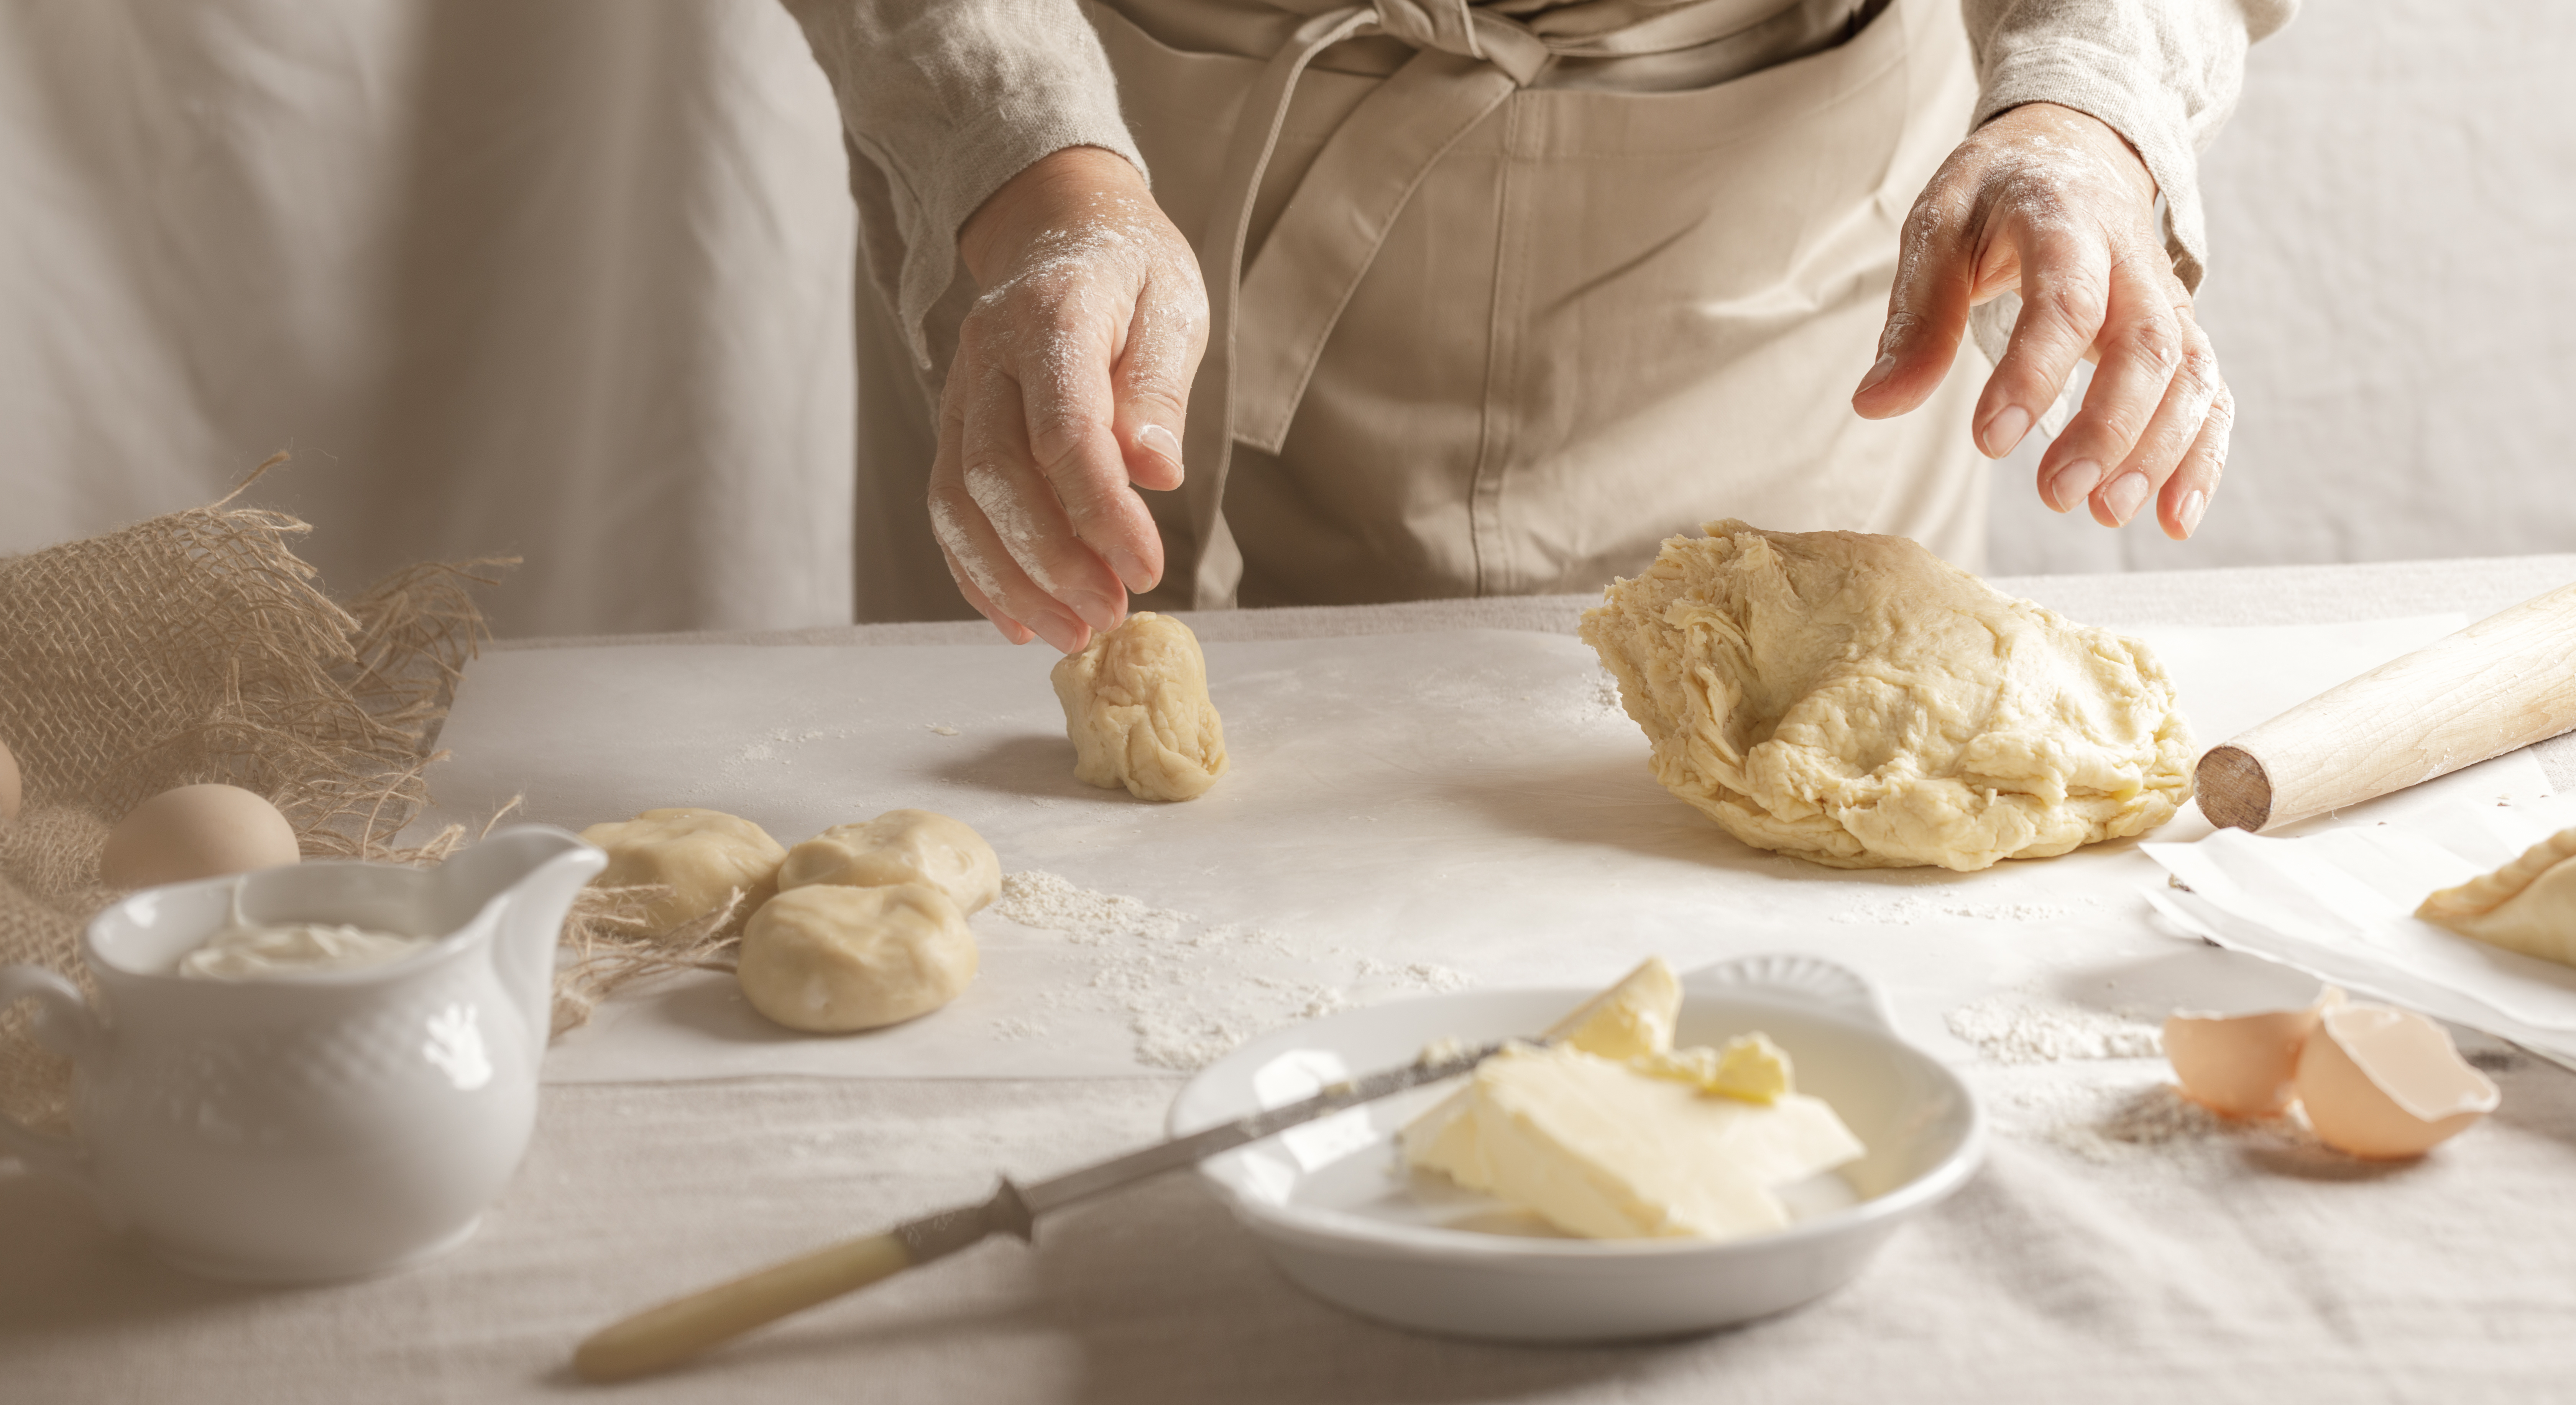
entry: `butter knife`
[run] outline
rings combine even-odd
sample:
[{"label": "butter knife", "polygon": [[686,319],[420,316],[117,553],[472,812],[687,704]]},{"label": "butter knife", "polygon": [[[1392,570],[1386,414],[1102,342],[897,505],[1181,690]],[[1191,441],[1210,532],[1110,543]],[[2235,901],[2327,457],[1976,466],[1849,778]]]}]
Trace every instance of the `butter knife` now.
[{"label": "butter knife", "polygon": [[935,1212],[879,1233],[843,1241],[643,1311],[603,1329],[581,1342],[571,1363],[577,1375],[595,1382],[624,1380],[662,1370],[752,1329],[964,1249],[998,1233],[1030,1241],[1039,1216],[1357,1105],[1467,1073],[1505,1046],[1496,1042],[1331,1084],[1307,1099],[1212,1127],[1024,1186],[1004,1176],[989,1201]]}]

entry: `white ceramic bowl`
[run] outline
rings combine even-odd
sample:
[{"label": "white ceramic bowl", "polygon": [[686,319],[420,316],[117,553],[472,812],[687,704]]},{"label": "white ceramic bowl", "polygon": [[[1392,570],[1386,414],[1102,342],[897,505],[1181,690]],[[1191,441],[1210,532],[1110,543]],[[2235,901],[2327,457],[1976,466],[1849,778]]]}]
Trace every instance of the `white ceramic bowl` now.
[{"label": "white ceramic bowl", "polygon": [[[1984,1119],[1969,1087],[1948,1068],[1895,1037],[1876,991],[1851,970],[1812,957],[1783,955],[1743,958],[1685,974],[1679,1042],[1708,1045],[1759,1028],[1792,1055],[1798,1089],[1827,1099],[1869,1149],[1865,1158],[1786,1196],[1796,1222],[1777,1233],[1730,1241],[1602,1241],[1549,1237],[1521,1213],[1401,1164],[1394,1133],[1457,1084],[1420,1089],[1311,1123],[1203,1163],[1204,1173],[1285,1274],[1320,1297],[1368,1317],[1427,1332],[1497,1340],[1575,1342],[1646,1338],[1704,1331],[1784,1311],[1847,1283],[1901,1223],[1951,1194],[1973,1174],[1983,1155]],[[1431,1040],[1536,1034],[1594,992],[1559,989],[1470,992],[1371,1006],[1276,1032],[1242,1046],[1186,1084],[1167,1119],[1174,1136],[1299,1099],[1342,1077],[1411,1061]]]}]

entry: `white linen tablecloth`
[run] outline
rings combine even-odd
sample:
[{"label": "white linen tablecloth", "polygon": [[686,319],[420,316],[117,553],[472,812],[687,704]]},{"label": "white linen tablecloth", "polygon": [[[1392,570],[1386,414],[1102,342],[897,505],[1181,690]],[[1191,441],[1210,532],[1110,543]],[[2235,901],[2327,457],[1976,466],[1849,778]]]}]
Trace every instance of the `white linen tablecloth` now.
[{"label": "white linen tablecloth", "polygon": [[[2086,1153],[2006,1129],[1981,1176],[1956,1199],[1900,1236],[1858,1283],[1802,1311],[1721,1335],[1614,1349],[1515,1349],[1413,1337],[1349,1317],[1288,1285],[1191,1176],[1175,1176],[1049,1220],[1035,1249],[997,1243],[817,1311],[671,1375],[614,1389],[627,1400],[1078,1401],[1515,1401],[2528,1399],[2564,1394],[2576,1347],[2576,1076],[2508,1049],[2477,1051],[2505,1090],[2499,1114],[2422,1164],[2378,1168],[2252,1141]],[[578,1337],[625,1311],[813,1244],[986,1193],[996,1170],[1038,1175],[1156,1137],[1179,1075],[1023,1080],[750,1078],[729,1082],[548,1085],[531,1156],[476,1240],[429,1267],[353,1285],[279,1291],[202,1283],[157,1265],[60,1185],[0,1169],[0,1399],[12,1401],[497,1401],[590,1393],[563,1366]],[[2576,556],[2012,580],[1996,582],[2095,624],[2297,624],[2458,611],[2477,617],[2576,577]],[[1568,630],[1584,600],[1539,598],[1196,617],[1207,639],[1275,638],[1474,627]],[[763,637],[778,642],[967,643],[983,626],[880,626]],[[2576,788],[2576,737],[2535,749],[2554,786]]]}]

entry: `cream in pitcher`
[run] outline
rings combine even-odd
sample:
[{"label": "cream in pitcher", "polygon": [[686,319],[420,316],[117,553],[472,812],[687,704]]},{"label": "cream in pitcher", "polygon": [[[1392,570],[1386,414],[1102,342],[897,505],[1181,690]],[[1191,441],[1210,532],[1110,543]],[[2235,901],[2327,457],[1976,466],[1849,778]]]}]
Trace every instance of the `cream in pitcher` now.
[{"label": "cream in pitcher", "polygon": [[38,1000],[40,1037],[75,1061],[74,1138],[52,1137],[0,1117],[0,1148],[84,1187],[171,1263],[209,1276],[262,1281],[318,1281],[403,1267],[463,1242],[516,1168],[534,1125],[537,1069],[549,1031],[553,956],[562,920],[576,891],[605,863],[600,851],[561,831],[533,825],[501,833],[435,868],[324,861],[142,891],[101,913],[85,931],[81,953],[100,990],[94,1010],[60,974],[34,967],[0,968],[0,1000]]}]

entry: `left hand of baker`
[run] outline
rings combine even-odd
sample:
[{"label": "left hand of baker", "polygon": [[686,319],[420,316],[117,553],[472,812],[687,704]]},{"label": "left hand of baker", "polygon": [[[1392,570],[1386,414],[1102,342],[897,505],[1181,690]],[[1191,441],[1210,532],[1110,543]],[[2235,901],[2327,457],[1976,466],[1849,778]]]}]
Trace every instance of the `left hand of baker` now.
[{"label": "left hand of baker", "polygon": [[2082,406],[2042,456],[2037,475],[2041,499],[2061,513],[2088,499],[2097,522],[2122,526],[2152,497],[2167,536],[2189,538],[2218,486],[2234,411],[2209,341],[2194,319],[2191,296],[2173,272],[2152,214],[2157,187],[2140,158],[2117,133],[2093,117],[2050,103],[2012,108],[1982,126],[1957,148],[1918,198],[1904,226],[1901,259],[1877,360],[1852,398],[1857,413],[1873,419],[1899,415],[1924,403],[1951,366],[1973,305],[2017,289],[2023,304],[2005,355],[1987,383],[1973,418],[1975,442],[1991,458],[2010,452],[2057,397],[2080,356],[2098,363]]}]

